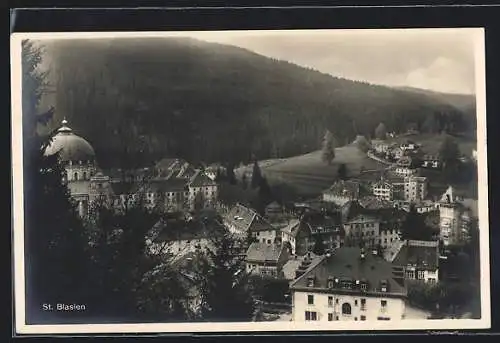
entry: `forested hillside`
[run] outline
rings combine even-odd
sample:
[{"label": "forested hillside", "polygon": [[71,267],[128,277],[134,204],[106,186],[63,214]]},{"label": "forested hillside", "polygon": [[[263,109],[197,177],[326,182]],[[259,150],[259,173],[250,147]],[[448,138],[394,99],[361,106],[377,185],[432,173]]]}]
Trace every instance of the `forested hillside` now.
[{"label": "forested hillside", "polygon": [[268,58],[240,48],[182,38],[145,38],[138,40],[75,40],[46,43],[45,48],[50,67],[51,82],[55,90],[53,102],[57,112],[54,127],[65,116],[75,130],[90,141],[96,149],[100,165],[104,167],[126,166],[124,156],[135,163],[144,164],[163,156],[178,156],[194,162],[203,161],[241,162],[253,158],[285,157],[317,150],[326,129],[330,130],[342,144],[352,140],[356,134],[370,135],[382,120],[389,130],[404,131],[410,122],[420,125],[431,115],[436,118],[436,130],[442,129],[447,121],[449,130],[464,131],[472,127],[476,118],[439,98],[422,93],[373,85],[337,78],[283,61]]}]

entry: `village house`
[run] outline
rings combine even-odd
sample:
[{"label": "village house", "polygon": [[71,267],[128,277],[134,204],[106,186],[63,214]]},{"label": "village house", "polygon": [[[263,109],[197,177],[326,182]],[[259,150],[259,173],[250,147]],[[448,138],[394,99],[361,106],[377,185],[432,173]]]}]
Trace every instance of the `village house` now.
[{"label": "village house", "polygon": [[387,249],[400,242],[401,230],[402,225],[406,218],[406,212],[396,208],[388,208],[386,209],[382,209],[377,211],[380,221],[379,230],[380,234],[378,242],[383,249]]},{"label": "village house", "polygon": [[281,238],[280,230],[272,225],[266,219],[261,216],[254,210],[237,203],[223,218],[223,222],[230,232],[242,237],[246,237],[250,235],[259,242],[268,243],[268,244],[275,243],[278,238]]},{"label": "village house", "polygon": [[424,168],[428,168],[437,169],[441,167],[441,160],[437,155],[425,154],[422,159],[422,164],[420,165]]},{"label": "village house", "polygon": [[405,200],[412,203],[421,201],[425,199],[427,195],[427,178],[422,176],[410,176],[405,178],[404,185]]},{"label": "village house", "polygon": [[382,200],[388,201],[392,201],[393,199],[393,185],[382,178],[382,179],[372,185],[372,189],[373,195]]},{"label": "village house", "polygon": [[418,174],[418,169],[408,167],[404,166],[395,166],[392,170],[392,172],[398,176],[402,177],[415,176]]},{"label": "village house", "polygon": [[400,147],[404,152],[413,152],[417,150],[418,150],[419,146],[415,143],[411,141],[407,141],[407,142],[401,144]]},{"label": "village house", "polygon": [[392,146],[386,153],[386,158],[389,159],[396,160],[396,161],[400,159],[404,156],[405,152],[401,147],[396,146]]},{"label": "village house", "polygon": [[281,229],[281,241],[284,246],[288,247],[289,251],[291,255],[299,255],[301,256],[307,253],[312,247],[312,243],[310,239],[311,235],[310,228],[306,225],[301,225],[301,221],[298,219],[292,219],[288,225]]},{"label": "village house", "polygon": [[360,184],[357,182],[340,180],[336,182],[328,189],[323,192],[323,201],[331,202],[339,206],[343,205],[349,201],[358,199],[360,191]]},{"label": "village house", "polygon": [[389,201],[378,198],[380,197],[374,196],[367,196],[359,199],[359,202],[362,207],[369,210],[375,210],[394,207],[393,202],[394,201]]},{"label": "village house", "polygon": [[463,197],[459,196],[453,187],[450,186],[442,196],[437,205],[439,209],[440,219],[440,237],[444,245],[455,245],[463,243],[467,237],[467,226],[470,215],[468,210],[463,204]]},{"label": "village house", "polygon": [[289,258],[288,250],[282,244],[271,244],[259,242],[254,242],[248,248],[245,261],[246,263],[247,272],[250,273],[265,276],[269,276],[279,278],[283,277],[283,267]]},{"label": "village house", "polygon": [[439,282],[439,241],[425,241],[407,240],[402,246],[392,261],[393,265],[401,266],[403,268],[406,281],[407,280],[415,280],[433,283]]},{"label": "village house", "polygon": [[391,145],[391,144],[384,140],[375,139],[371,141],[372,147],[378,155],[379,154],[385,154],[389,149]]},{"label": "village house", "polygon": [[147,234],[145,238],[146,247],[148,252],[154,255],[171,256],[177,258],[181,257],[189,253],[195,252],[207,248],[214,249],[214,238],[221,237],[227,230],[215,220],[204,221],[200,220],[186,220],[179,212],[164,219],[160,219],[151,229]]},{"label": "village house", "polygon": [[300,225],[306,227],[302,230],[310,232],[309,244],[312,248],[319,239],[322,242],[326,249],[333,249],[342,246],[344,242],[344,231],[341,222],[341,213],[324,213],[316,211],[311,211],[304,214],[300,219]]},{"label": "village house", "polygon": [[364,250],[354,247],[342,247],[311,265],[290,285],[292,296],[292,321],[364,321],[387,320],[400,320],[405,318],[407,292],[404,280],[404,275],[401,268],[395,267],[381,257],[370,254],[366,254]]},{"label": "village house", "polygon": [[316,255],[312,252],[308,252],[308,253],[302,256],[294,256],[285,263],[283,270],[284,278],[290,282],[296,279],[305,273],[310,266],[320,261],[323,257],[323,255]]},{"label": "village house", "polygon": [[210,164],[212,165],[208,165],[204,170],[205,175],[207,175],[210,179],[215,181],[218,175],[218,174],[222,173],[222,174],[226,173],[226,168],[220,164]]},{"label": "village house", "polygon": [[374,214],[369,214],[365,212],[357,215],[343,223],[343,227],[345,234],[345,239],[346,245],[357,245],[361,243],[368,247],[375,247],[378,245],[380,236],[379,225],[380,227],[380,219]]}]

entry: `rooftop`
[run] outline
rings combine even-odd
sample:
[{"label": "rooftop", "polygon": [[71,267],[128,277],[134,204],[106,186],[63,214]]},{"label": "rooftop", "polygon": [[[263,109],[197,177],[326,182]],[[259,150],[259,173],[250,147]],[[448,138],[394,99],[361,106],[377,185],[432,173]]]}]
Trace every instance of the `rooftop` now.
[{"label": "rooftop", "polygon": [[392,263],[395,265],[406,266],[410,265],[419,268],[429,270],[434,270],[438,268],[438,261],[439,257],[438,246],[438,241],[409,241],[404,245],[402,246]]},{"label": "rooftop", "polygon": [[247,261],[262,262],[278,262],[278,260],[285,248],[282,244],[269,244],[258,242],[253,242],[250,246],[247,251],[246,258]]},{"label": "rooftop", "polygon": [[332,185],[332,186],[323,192],[325,194],[329,194],[339,196],[345,196],[353,198],[357,198],[359,195],[360,188],[360,184],[356,182],[352,181],[348,181],[340,180]]},{"label": "rooftop", "polygon": [[[380,257],[367,253],[362,257],[362,249],[354,247],[342,247],[333,252],[330,256],[326,256],[290,285],[292,289],[306,289],[321,290],[325,291],[333,289],[337,292],[354,293],[358,293],[363,292],[374,295],[379,295],[383,294],[401,297],[406,296],[406,290],[402,276],[394,274],[394,270],[392,264]],[[366,290],[361,289],[362,284],[366,284]],[[313,283],[311,287],[311,279]]]}]

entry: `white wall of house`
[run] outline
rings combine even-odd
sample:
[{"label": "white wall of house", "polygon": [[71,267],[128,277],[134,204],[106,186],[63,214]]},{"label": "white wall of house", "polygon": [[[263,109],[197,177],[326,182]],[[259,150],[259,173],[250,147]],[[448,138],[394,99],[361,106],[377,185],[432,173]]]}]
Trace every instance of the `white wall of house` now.
[{"label": "white wall of house", "polygon": [[[370,321],[383,320],[381,318],[390,318],[391,321],[403,319],[406,307],[404,299],[400,298],[396,298],[372,296],[365,296],[361,294],[351,295],[344,295],[333,293],[323,293],[316,292],[293,291],[293,304],[292,321],[306,321],[306,312],[316,312],[316,321],[358,321],[365,320]],[[342,307],[345,303],[350,305],[351,313],[349,314],[342,313]],[[309,296],[313,297],[313,304],[309,304]],[[361,305],[364,298],[364,306]],[[385,302],[385,306],[382,306],[382,302]]]},{"label": "white wall of house", "polygon": [[277,230],[268,230],[266,231],[261,231],[253,232],[252,234],[259,242],[271,244],[275,242],[276,238],[278,237],[277,232]]},{"label": "white wall of house", "polygon": [[324,192],[323,195],[323,201],[330,202],[335,204],[339,206],[342,206],[351,200],[352,200],[351,197],[344,196],[340,195],[333,194],[328,192]]}]

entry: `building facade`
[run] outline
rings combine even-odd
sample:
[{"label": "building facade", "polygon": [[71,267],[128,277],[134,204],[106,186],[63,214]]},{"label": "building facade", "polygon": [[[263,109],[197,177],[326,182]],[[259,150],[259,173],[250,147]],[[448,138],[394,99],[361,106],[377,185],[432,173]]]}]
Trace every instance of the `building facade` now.
[{"label": "building facade", "polygon": [[293,282],[289,285],[292,292],[292,321],[358,321],[397,320],[404,319],[406,311],[406,299],[407,293],[403,275],[399,268],[393,268],[392,264],[379,257],[365,253],[363,249],[343,247],[328,255],[312,266]]},{"label": "building facade", "polygon": [[439,241],[424,241],[408,240],[402,246],[392,262],[395,265],[402,267],[404,271],[406,280],[427,282],[428,283],[437,283],[439,280]]},{"label": "building facade", "polygon": [[323,201],[333,203],[339,206],[342,206],[348,202],[359,198],[360,188],[360,184],[356,182],[352,181],[346,181],[342,180],[335,183],[328,189],[323,192]]},{"label": "building facade", "polygon": [[379,199],[387,201],[392,201],[393,199],[393,185],[390,183],[384,180],[380,180],[372,185],[372,189],[373,195],[377,197]]},{"label": "building facade", "polygon": [[410,176],[405,178],[404,185],[405,200],[413,203],[422,201],[426,198],[427,194],[427,178],[422,176]]}]

